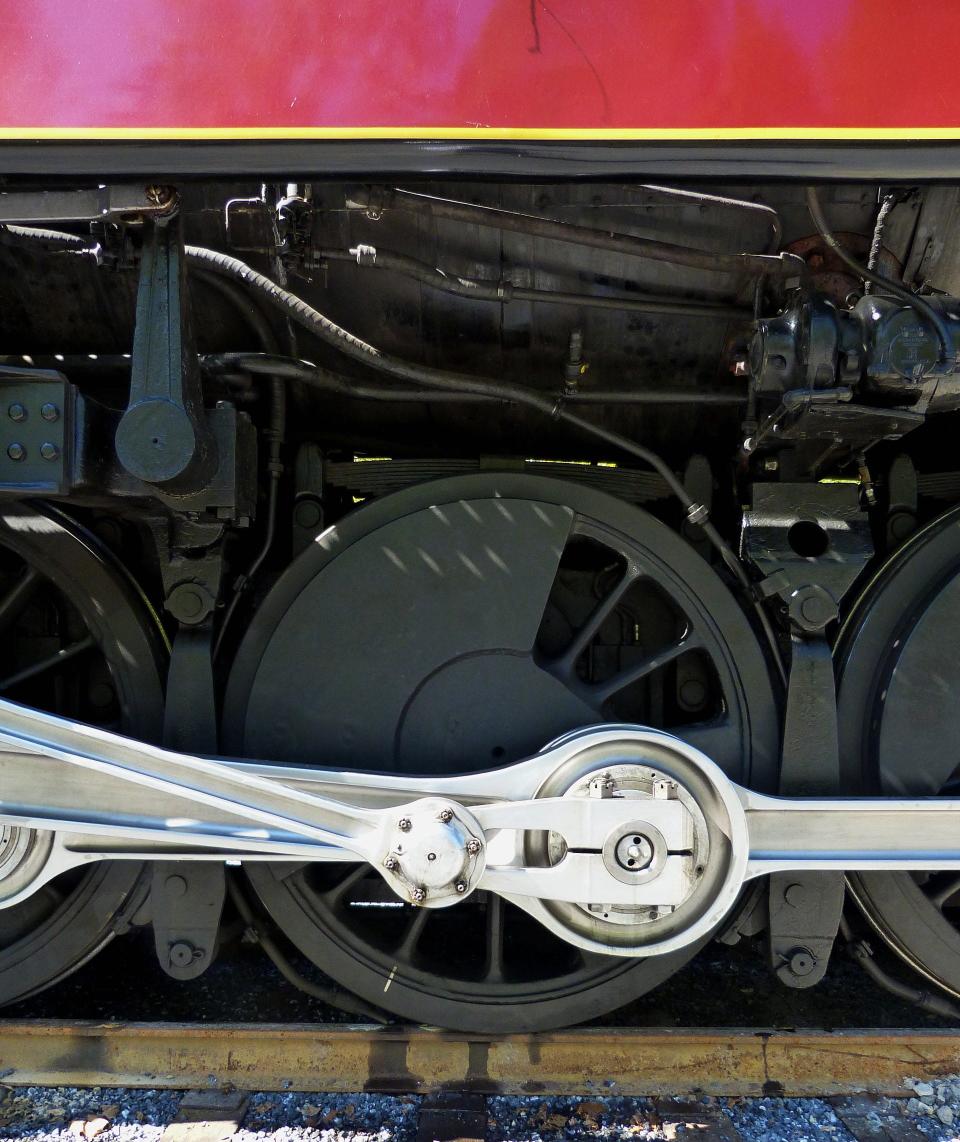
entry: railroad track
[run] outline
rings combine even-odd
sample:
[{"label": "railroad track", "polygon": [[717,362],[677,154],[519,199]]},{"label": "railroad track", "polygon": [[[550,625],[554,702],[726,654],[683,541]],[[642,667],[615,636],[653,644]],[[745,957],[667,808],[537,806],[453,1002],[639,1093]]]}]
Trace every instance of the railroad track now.
[{"label": "railroad track", "polygon": [[426,1094],[455,1090],[488,1094],[675,1097],[697,1095],[832,1097],[865,1091],[892,1096],[908,1096],[907,1077],[933,1081],[960,1072],[960,1030],[853,1030],[827,1031],[587,1029],[495,1037],[416,1028],[345,1025],[118,1023],[47,1021],[0,1021],[0,1069],[5,1083],[18,1085],[117,1086],[193,1089],[234,1087],[239,1089],[342,1092],[373,1091]]}]

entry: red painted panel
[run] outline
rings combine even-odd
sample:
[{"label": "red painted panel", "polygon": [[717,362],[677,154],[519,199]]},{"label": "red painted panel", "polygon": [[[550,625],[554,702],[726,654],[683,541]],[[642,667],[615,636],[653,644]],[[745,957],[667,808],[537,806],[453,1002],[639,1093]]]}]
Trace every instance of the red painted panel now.
[{"label": "red painted panel", "polygon": [[960,127],[960,4],[953,0],[248,0],[0,0],[3,58],[0,92],[0,135],[4,128],[285,128],[346,127],[608,129]]}]

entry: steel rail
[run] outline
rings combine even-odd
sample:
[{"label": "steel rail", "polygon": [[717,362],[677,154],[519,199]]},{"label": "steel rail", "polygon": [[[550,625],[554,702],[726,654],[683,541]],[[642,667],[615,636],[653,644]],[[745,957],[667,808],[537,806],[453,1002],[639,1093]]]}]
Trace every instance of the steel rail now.
[{"label": "steel rail", "polygon": [[208,1024],[41,1021],[0,1021],[0,1069],[7,1084],[38,1086],[82,1086],[205,1089],[235,1088],[275,1091],[428,1093],[455,1090],[505,1094],[661,1096],[688,1095],[692,1087],[705,1094],[736,1096],[826,1096],[869,1090],[894,1096],[908,1094],[905,1077],[936,1079],[960,1072],[960,1030],[687,1030],[636,1028],[595,1028],[501,1036],[456,1033],[422,1028],[355,1025]]}]

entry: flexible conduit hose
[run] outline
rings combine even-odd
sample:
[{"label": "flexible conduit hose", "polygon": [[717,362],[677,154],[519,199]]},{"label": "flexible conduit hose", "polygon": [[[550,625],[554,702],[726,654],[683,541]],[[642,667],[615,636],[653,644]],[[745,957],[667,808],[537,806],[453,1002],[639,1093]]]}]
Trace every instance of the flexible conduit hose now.
[{"label": "flexible conduit hose", "polygon": [[946,363],[952,363],[956,356],[951,333],[941,314],[924,299],[913,293],[909,289],[874,270],[863,265],[850,255],[833,234],[825,217],[816,188],[809,186],[805,192],[808,209],[815,226],[826,245],[862,280],[880,286],[883,290],[912,307],[932,324],[937,333],[941,346],[940,361]]},{"label": "flexible conduit hose", "polygon": [[[887,218],[890,212],[899,200],[896,194],[891,193],[884,196],[880,205],[875,222],[867,263],[867,267],[871,272],[875,271],[879,261],[879,257],[882,250],[883,234]],[[870,294],[872,282],[866,281],[865,286],[865,292]]]}]

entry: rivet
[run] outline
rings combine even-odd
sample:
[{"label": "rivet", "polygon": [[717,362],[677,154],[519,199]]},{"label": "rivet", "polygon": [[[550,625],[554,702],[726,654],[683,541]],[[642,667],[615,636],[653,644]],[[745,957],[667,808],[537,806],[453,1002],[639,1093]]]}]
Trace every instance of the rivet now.
[{"label": "rivet", "polygon": [[187,892],[188,887],[186,879],[180,876],[174,875],[168,877],[165,882],[165,888],[169,896],[176,898],[185,896]]}]

